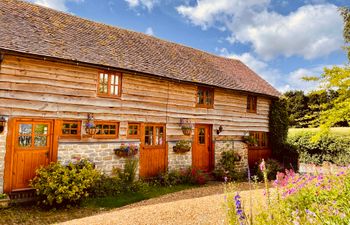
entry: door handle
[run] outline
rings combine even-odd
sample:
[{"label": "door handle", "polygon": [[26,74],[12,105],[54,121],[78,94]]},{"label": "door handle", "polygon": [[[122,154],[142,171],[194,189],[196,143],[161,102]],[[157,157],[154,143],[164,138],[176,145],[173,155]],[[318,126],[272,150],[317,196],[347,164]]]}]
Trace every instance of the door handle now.
[{"label": "door handle", "polygon": [[49,157],[49,152],[46,152],[45,155],[47,157]]}]

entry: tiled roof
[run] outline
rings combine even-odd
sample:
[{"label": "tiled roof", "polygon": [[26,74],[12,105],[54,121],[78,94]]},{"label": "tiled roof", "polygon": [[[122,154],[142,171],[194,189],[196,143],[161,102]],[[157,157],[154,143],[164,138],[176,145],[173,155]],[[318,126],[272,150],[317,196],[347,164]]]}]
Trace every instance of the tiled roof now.
[{"label": "tiled roof", "polygon": [[70,60],[123,69],[141,72],[174,79],[216,86],[224,88],[251,92],[274,96],[279,96],[279,92],[240,61],[217,56],[205,52],[181,45],[162,40],[148,35],[94,22],[64,13],[18,0],[0,0],[0,49]]}]

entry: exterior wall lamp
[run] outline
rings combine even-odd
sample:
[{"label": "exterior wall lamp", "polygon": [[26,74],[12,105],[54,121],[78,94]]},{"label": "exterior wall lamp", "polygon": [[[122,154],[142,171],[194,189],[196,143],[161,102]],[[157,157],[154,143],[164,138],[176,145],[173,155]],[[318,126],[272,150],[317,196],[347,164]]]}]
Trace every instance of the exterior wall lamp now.
[{"label": "exterior wall lamp", "polygon": [[2,134],[4,132],[6,123],[7,121],[5,117],[3,116],[1,116],[0,119],[0,134]]},{"label": "exterior wall lamp", "polygon": [[218,136],[223,130],[223,128],[221,124],[217,130],[216,131]]}]

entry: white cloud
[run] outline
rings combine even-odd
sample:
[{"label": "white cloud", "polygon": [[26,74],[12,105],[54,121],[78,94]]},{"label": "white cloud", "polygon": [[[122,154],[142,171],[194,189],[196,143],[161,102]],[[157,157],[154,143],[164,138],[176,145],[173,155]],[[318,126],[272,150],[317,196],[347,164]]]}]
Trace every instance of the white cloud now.
[{"label": "white cloud", "polygon": [[152,27],[148,27],[145,32],[148,36],[149,35],[154,36],[154,32]]},{"label": "white cloud", "polygon": [[288,57],[297,55],[308,59],[312,59],[328,55],[332,52],[339,50],[343,44],[342,31],[343,22],[335,5],[329,4],[305,5],[287,15],[282,15],[276,12],[268,11],[270,0],[248,0],[244,2],[240,0],[197,0],[196,6],[182,5],[177,7],[177,11],[194,25],[201,26],[204,30],[210,27],[220,27],[225,26],[230,31],[231,35],[227,40],[231,43],[239,42],[245,44],[250,44],[255,53],[261,58],[268,60],[281,55]]},{"label": "white cloud", "polygon": [[134,8],[138,7],[147,8],[150,12],[153,9],[154,5],[158,3],[158,0],[123,0],[127,2],[130,8]]},{"label": "white cloud", "polygon": [[275,87],[282,93],[283,93],[289,90],[303,90],[307,92],[313,90],[314,90],[318,87],[319,83],[314,81],[304,81],[302,78],[306,76],[318,76],[322,74],[325,67],[331,68],[333,65],[320,65],[312,66],[308,68],[300,68],[286,74],[284,74],[279,70],[271,67],[268,63],[258,59],[251,54],[247,52],[239,55],[230,53],[224,48],[220,49],[216,49],[220,54],[222,56],[229,58],[238,59],[271,84]]},{"label": "white cloud", "polygon": [[66,6],[67,2],[72,2],[79,3],[85,1],[83,0],[29,0],[29,1],[39,5],[43,6],[57,10],[62,11],[68,11],[67,4]]}]

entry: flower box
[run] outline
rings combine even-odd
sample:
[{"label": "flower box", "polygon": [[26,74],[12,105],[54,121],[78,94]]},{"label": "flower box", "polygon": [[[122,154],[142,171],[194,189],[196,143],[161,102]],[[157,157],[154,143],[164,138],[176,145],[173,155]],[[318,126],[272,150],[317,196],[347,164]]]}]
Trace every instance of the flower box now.
[{"label": "flower box", "polygon": [[190,141],[182,140],[180,141],[178,141],[174,147],[173,145],[173,152],[177,153],[178,154],[189,152],[191,149],[191,143]]},{"label": "flower box", "polygon": [[126,157],[132,157],[136,155],[137,155],[138,151],[138,147],[134,145],[131,144],[126,146],[127,145],[122,144],[119,148],[114,149],[114,154],[115,152],[116,156],[125,158]]},{"label": "flower box", "polygon": [[180,153],[178,154],[189,152],[191,149],[190,145],[189,147],[179,147],[175,146],[174,145],[173,150],[175,153]]},{"label": "flower box", "polygon": [[86,128],[86,133],[90,135],[94,135],[100,130],[97,128]]}]

